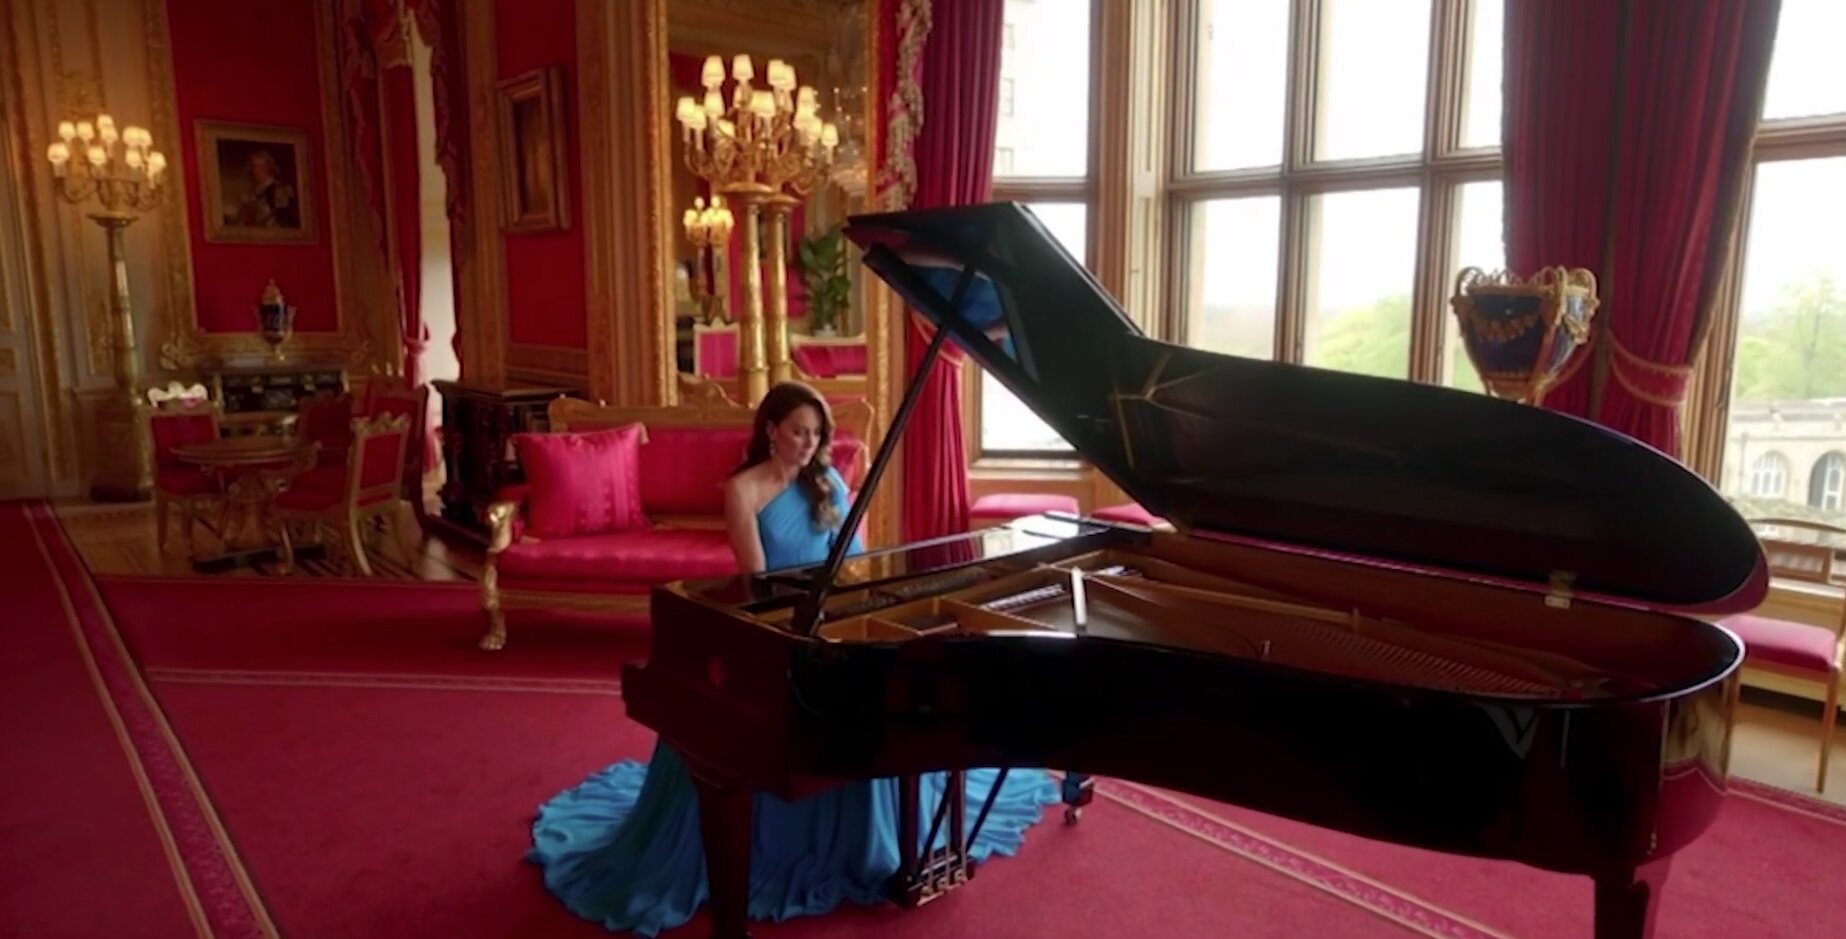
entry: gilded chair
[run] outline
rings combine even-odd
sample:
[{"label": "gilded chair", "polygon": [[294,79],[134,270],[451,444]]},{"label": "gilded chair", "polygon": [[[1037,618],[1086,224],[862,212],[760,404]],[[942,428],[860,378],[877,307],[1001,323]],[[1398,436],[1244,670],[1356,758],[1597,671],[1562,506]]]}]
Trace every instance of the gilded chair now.
[{"label": "gilded chair", "polygon": [[296,434],[301,441],[319,444],[316,469],[336,468],[346,466],[348,449],[351,445],[351,423],[356,416],[354,400],[349,392],[320,391],[304,397],[297,404]]},{"label": "gilded chair", "polygon": [[181,460],[174,455],[174,450],[182,446],[216,440],[220,434],[221,405],[208,397],[203,386],[185,388],[171,385],[166,389],[149,389],[147,403],[139,408],[147,424],[154,472],[153,497],[159,547],[167,546],[171,511],[177,507],[180,511],[188,546],[192,544],[195,524],[200,510],[212,510],[222,505],[223,491],[218,479],[200,467]]},{"label": "gilded chair", "polygon": [[275,498],[275,510],[282,529],[284,567],[293,569],[294,551],[290,525],[306,525],[318,539],[322,527],[335,529],[343,537],[349,564],[365,577],[374,573],[365,552],[361,526],[376,519],[395,521],[401,491],[410,418],[404,415],[380,414],[353,420],[345,472],[338,475],[317,471],[300,475],[290,487]]},{"label": "gilded chair", "polygon": [[[1819,684],[1825,690],[1825,709],[1822,715],[1816,791],[1825,789],[1832,738],[1837,716],[1843,664],[1846,659],[1846,602],[1828,625],[1820,626],[1753,613],[1737,614],[1721,622],[1740,637],[1745,645],[1745,667]],[[1834,578],[1835,553],[1846,549],[1846,528],[1808,520],[1770,518],[1751,521],[1763,545],[1772,578],[1835,587],[1841,586]],[[1741,682],[1733,683],[1733,699],[1739,692]]]},{"label": "gilded chair", "polygon": [[363,415],[369,417],[385,414],[406,417],[410,420],[403,471],[403,497],[409,502],[421,536],[428,537],[427,510],[424,503],[424,479],[431,453],[427,439],[429,386],[425,385],[409,388],[377,382],[368,385],[362,408]]}]

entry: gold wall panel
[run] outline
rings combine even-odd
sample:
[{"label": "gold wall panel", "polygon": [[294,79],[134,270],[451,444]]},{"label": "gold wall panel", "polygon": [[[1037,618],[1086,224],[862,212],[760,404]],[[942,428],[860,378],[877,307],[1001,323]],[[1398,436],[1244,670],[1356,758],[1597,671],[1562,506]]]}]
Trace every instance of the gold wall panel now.
[{"label": "gold wall panel", "polygon": [[13,487],[26,483],[33,475],[28,456],[31,450],[26,439],[28,423],[24,415],[19,394],[0,390],[0,487]]}]

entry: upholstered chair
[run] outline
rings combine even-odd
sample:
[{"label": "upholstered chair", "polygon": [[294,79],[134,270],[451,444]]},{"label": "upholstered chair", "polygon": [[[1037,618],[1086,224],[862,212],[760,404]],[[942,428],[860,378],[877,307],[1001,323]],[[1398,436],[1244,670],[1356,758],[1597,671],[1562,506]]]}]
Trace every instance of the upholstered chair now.
[{"label": "upholstered chair", "polygon": [[[1846,602],[1828,625],[1816,625],[1750,613],[1734,615],[1721,622],[1740,637],[1745,645],[1745,667],[1819,684],[1825,691],[1825,707],[1821,721],[1816,791],[1825,790],[1831,744],[1838,709],[1843,660],[1846,656]],[[1846,529],[1820,522],[1780,518],[1752,520],[1752,525],[1759,531],[1772,576],[1783,581],[1803,582],[1832,588],[1842,586],[1834,578],[1835,552],[1846,549]],[[1736,695],[1740,682],[1732,687]]]},{"label": "upholstered chair", "polygon": [[409,421],[403,476],[403,496],[410,504],[422,538],[427,539],[428,533],[423,485],[428,462],[432,455],[427,439],[429,385],[410,388],[378,381],[369,384],[361,409],[364,416],[373,417],[382,414],[407,417]]},{"label": "upholstered chair", "polygon": [[395,520],[401,493],[410,418],[402,415],[381,414],[353,420],[344,473],[328,473],[319,469],[300,475],[275,501],[276,515],[282,526],[284,566],[292,570],[295,557],[290,525],[305,525],[317,539],[324,527],[341,533],[349,565],[365,577],[374,573],[365,552],[361,526],[375,519]]},{"label": "upholstered chair", "polygon": [[321,391],[302,398],[297,405],[296,433],[301,441],[319,444],[316,468],[341,467],[346,466],[348,449],[351,445],[351,424],[355,416],[355,403],[350,393],[344,392]]},{"label": "upholstered chair", "polygon": [[180,460],[173,452],[177,447],[216,440],[220,433],[221,405],[204,395],[202,386],[198,395],[168,393],[172,390],[150,389],[148,403],[140,407],[148,426],[154,474],[153,497],[159,546],[167,546],[171,511],[176,508],[180,509],[187,545],[191,547],[197,516],[201,510],[213,510],[222,505],[223,492],[219,479],[199,466]]}]

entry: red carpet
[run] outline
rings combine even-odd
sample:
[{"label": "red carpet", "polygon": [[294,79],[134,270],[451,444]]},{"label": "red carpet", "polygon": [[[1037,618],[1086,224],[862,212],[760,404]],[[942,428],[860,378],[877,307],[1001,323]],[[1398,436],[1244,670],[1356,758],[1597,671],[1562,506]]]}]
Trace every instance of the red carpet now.
[{"label": "red carpet", "polygon": [[[119,665],[138,658],[160,707],[135,741],[146,750],[162,746],[198,787],[189,790],[192,815],[222,821],[188,857],[194,880],[221,899],[210,935],[527,937],[608,935],[572,918],[544,893],[534,869],[519,860],[536,804],[612,759],[646,754],[653,736],[624,718],[616,679],[620,663],[644,653],[644,631],[632,624],[514,615],[510,648],[494,656],[473,650],[480,623],[470,588],[368,583],[120,579],[100,585],[113,616],[87,600],[76,609],[87,634],[107,640]],[[1235,809],[1108,782],[1103,797],[1074,829],[1050,821],[1034,830],[1020,856],[986,865],[970,887],[915,912],[879,908],[756,928],[758,936],[1021,937],[1409,936],[1588,939],[1588,881],[1371,843]],[[1682,855],[1668,889],[1661,939],[1846,936],[1846,891],[1835,885],[1846,854],[1846,813],[1796,796],[1772,805],[1753,788],[1732,803],[1713,834]],[[90,867],[43,872],[39,913],[65,920],[20,935],[176,935],[190,932],[169,872],[163,885],[145,859],[125,863],[150,893],[134,928],[80,929],[68,922],[104,879]],[[106,763],[44,759],[69,778],[8,781],[39,786],[38,803],[73,805],[51,819],[69,817],[110,789]],[[38,840],[70,842],[82,860],[132,847],[118,831],[84,832],[64,823]],[[65,583],[80,601],[94,589],[49,521],[39,521]],[[39,712],[71,690],[46,688],[28,707]],[[162,898],[185,933],[157,930]],[[114,747],[118,771],[123,750],[104,724],[95,738]],[[166,818],[187,811],[187,799],[160,802]],[[67,673],[62,684],[89,689],[80,673]],[[706,936],[700,921],[674,935]],[[42,845],[21,848],[42,866]]]}]

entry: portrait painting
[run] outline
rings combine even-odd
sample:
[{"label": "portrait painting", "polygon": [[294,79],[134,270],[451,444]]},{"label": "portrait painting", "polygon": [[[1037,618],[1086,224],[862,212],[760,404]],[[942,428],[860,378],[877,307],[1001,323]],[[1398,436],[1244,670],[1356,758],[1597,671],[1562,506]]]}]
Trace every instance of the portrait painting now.
[{"label": "portrait painting", "polygon": [[202,217],[206,241],[214,243],[313,243],[316,239],[315,214],[311,196],[310,153],[305,129],[199,120],[195,132]]},{"label": "portrait painting", "polygon": [[567,145],[564,128],[563,70],[556,66],[534,70],[500,82],[500,145],[505,213],[502,229],[513,232],[562,230],[570,226],[567,194]]}]

